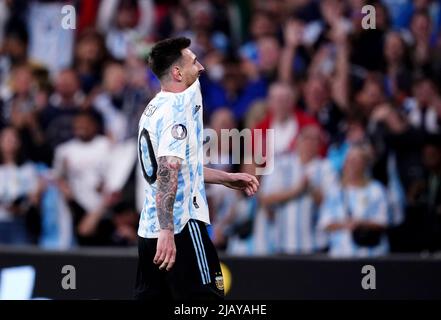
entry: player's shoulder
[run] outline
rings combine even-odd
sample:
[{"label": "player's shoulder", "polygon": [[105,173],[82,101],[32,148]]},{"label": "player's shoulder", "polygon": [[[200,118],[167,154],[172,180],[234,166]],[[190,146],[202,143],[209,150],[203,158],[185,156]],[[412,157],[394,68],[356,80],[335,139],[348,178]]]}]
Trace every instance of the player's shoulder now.
[{"label": "player's shoulder", "polygon": [[176,112],[176,96],[173,94],[168,94],[160,92],[149,102],[145,109],[143,113],[143,117],[147,119],[151,119],[156,120],[168,117],[174,113],[172,112]]}]

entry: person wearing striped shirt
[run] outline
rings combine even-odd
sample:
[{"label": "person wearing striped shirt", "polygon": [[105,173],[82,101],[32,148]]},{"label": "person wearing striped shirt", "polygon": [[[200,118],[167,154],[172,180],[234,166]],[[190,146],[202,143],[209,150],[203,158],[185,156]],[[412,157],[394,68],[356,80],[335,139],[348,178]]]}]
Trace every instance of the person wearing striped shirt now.
[{"label": "person wearing striped shirt", "polygon": [[144,207],[141,214],[138,232],[139,259],[135,295],[136,299],[223,299],[224,293],[222,273],[216,251],[209,237],[206,227],[210,222],[204,183],[221,184],[234,189],[243,190],[250,196],[256,192],[259,184],[254,176],[243,173],[231,173],[203,167],[203,132],[202,97],[198,77],[204,69],[193,52],[189,49],[191,42],[188,38],[172,38],[158,42],[152,49],[150,56],[150,67],[161,83],[161,90],[149,103],[140,119],[138,139],[139,144],[139,158],[146,183]]},{"label": "person wearing striped shirt", "polygon": [[[345,161],[341,183],[337,184],[327,193],[320,213],[319,228],[326,231],[329,236],[329,254],[333,257],[373,257],[387,254],[389,250],[389,243],[385,232],[390,216],[388,210],[388,196],[386,190],[381,183],[370,178],[368,169],[371,152],[370,146],[364,143],[351,145]],[[357,231],[360,235],[360,227],[364,229],[365,239],[357,235]],[[373,238],[378,240],[368,240],[366,237]]]},{"label": "person wearing striped shirt", "polygon": [[274,216],[275,230],[275,252],[289,254],[309,254],[322,251],[326,248],[326,238],[323,232],[317,229],[317,223],[322,199],[326,191],[334,185],[336,177],[328,161],[322,160],[319,156],[321,133],[320,128],[316,125],[309,125],[300,130],[297,140],[296,152],[291,152],[277,157],[273,173],[263,177],[260,199],[261,204]]}]

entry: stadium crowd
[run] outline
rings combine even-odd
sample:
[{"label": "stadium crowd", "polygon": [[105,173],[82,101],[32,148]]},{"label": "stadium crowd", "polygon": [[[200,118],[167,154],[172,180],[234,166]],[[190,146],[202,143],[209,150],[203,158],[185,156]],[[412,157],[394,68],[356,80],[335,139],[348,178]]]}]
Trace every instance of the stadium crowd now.
[{"label": "stadium crowd", "polygon": [[[136,244],[138,217],[143,204],[143,180],[137,160],[138,120],[147,103],[160,88],[147,63],[149,50],[156,40],[183,35],[192,40],[192,48],[207,71],[200,76],[205,126],[218,133],[223,129],[274,129],[273,173],[260,176],[261,190],[251,199],[240,192],[215,185],[206,186],[212,223],[210,234],[217,248],[230,254],[328,254],[332,256],[378,256],[396,252],[441,251],[441,2],[434,0],[247,0],[192,0],[158,1],[148,0],[48,1],[0,0],[0,244],[36,244],[43,247],[68,249],[74,246],[128,246]],[[257,164],[235,164],[232,151],[223,149],[220,162],[209,165],[229,171],[244,170],[254,173]],[[62,27],[64,5],[73,5],[76,9],[75,30]],[[375,29],[363,29],[364,5],[375,7]]]}]

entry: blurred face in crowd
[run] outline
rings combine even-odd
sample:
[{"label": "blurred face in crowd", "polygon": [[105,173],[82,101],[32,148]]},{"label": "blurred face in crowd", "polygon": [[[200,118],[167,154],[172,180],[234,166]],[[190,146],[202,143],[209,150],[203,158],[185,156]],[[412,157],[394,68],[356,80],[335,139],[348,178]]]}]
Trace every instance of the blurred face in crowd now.
[{"label": "blurred face in crowd", "polygon": [[373,79],[367,79],[364,84],[362,89],[357,96],[357,102],[360,106],[363,109],[361,110],[364,114],[369,115],[376,106],[384,102],[385,98],[382,86],[379,82]]},{"label": "blurred face in crowd", "polygon": [[241,66],[238,62],[228,62],[224,64],[224,72],[223,79],[222,83],[224,87],[229,94],[234,94],[243,87],[246,81],[246,78]]},{"label": "blurred face in crowd", "polygon": [[186,13],[182,6],[171,9],[171,13],[170,18],[171,18],[171,22],[173,26],[173,33],[176,34],[183,32],[188,29],[189,21],[190,20],[187,16],[187,11]]},{"label": "blurred face in crowd", "polygon": [[320,144],[321,138],[321,134],[320,129],[316,126],[308,126],[303,128],[299,134],[297,142],[297,150],[300,155],[303,159],[307,159],[309,160],[315,158],[319,153]]},{"label": "blurred face in crowd", "polygon": [[344,9],[344,5],[343,1],[337,0],[323,0],[321,1],[320,2],[320,7],[321,13],[327,23],[330,24],[337,19],[338,19],[343,15]]},{"label": "blurred face in crowd", "polygon": [[428,79],[424,79],[414,83],[413,90],[413,94],[416,99],[421,107],[427,107],[433,99],[435,92],[432,81]]},{"label": "blurred face in crowd", "polygon": [[365,129],[362,124],[362,123],[354,121],[348,123],[346,134],[346,140],[350,143],[355,143],[360,142],[364,139],[366,134]]},{"label": "blurred face in crowd", "polygon": [[57,92],[58,93],[65,99],[72,99],[75,94],[79,89],[79,81],[77,76],[75,72],[71,70],[64,70],[59,73],[55,80],[55,88]]},{"label": "blurred face in crowd", "polygon": [[82,141],[87,142],[93,139],[97,133],[97,125],[95,119],[91,118],[93,117],[89,115],[80,115],[76,117],[75,117],[73,126],[74,130],[74,134],[76,138]]},{"label": "blurred face in crowd", "polygon": [[12,36],[6,36],[4,40],[4,50],[7,55],[9,55],[13,63],[14,63],[25,60],[27,55],[27,47],[26,43],[19,38],[15,36],[11,35]]},{"label": "blurred face in crowd", "polygon": [[398,63],[403,60],[404,55],[405,51],[405,45],[399,33],[395,32],[391,32],[389,33],[388,33],[385,40],[384,51],[384,55],[388,63]]},{"label": "blurred face in crowd", "polygon": [[12,74],[12,89],[15,94],[21,95],[25,95],[29,94],[32,88],[33,82],[34,81],[33,76],[31,71],[28,67],[24,66],[15,69]]},{"label": "blurred face in crowd", "polygon": [[262,12],[257,12],[253,17],[251,23],[250,32],[254,39],[258,39],[262,37],[269,36],[271,36],[275,34],[275,27],[273,22],[268,15]]},{"label": "blurred face in crowd", "polygon": [[0,151],[2,156],[5,157],[10,157],[15,155],[18,151],[21,145],[19,137],[16,131],[16,130],[11,127],[7,127],[0,132]]},{"label": "blurred face in crowd", "polygon": [[211,28],[213,20],[213,10],[210,4],[206,2],[202,1],[195,1],[190,5],[189,12],[191,17],[190,20],[192,25],[194,29],[201,30],[208,30]]},{"label": "blurred face in crowd", "polygon": [[414,15],[412,19],[410,29],[417,42],[422,41],[428,41],[429,38],[431,33],[431,22],[429,17],[424,14],[419,13],[415,15]]},{"label": "blurred face in crowd", "polygon": [[346,158],[343,170],[343,175],[345,179],[359,179],[365,177],[367,172],[368,166],[368,162],[370,154],[369,146],[366,145],[360,146],[357,145],[350,148]]},{"label": "blurred face in crowd", "polygon": [[77,58],[82,61],[91,62],[97,62],[103,55],[103,51],[104,49],[102,45],[102,41],[99,35],[91,33],[79,38],[81,39],[76,43],[75,54]]},{"label": "blurred face in crowd", "polygon": [[130,29],[135,27],[137,23],[137,9],[136,5],[132,4],[130,0],[126,1],[124,0],[118,9],[116,16],[116,25],[121,29]]},{"label": "blurred face in crowd", "polygon": [[264,37],[258,41],[259,69],[264,72],[271,72],[276,70],[279,61],[280,53],[280,46],[276,38],[272,37]]},{"label": "blurred face in crowd", "polygon": [[275,121],[282,121],[287,120],[289,116],[292,112],[294,107],[294,94],[293,90],[289,85],[281,83],[276,83],[271,86],[269,90],[268,99],[268,110],[273,114]]},{"label": "blurred face in crowd", "polygon": [[220,108],[213,113],[210,120],[210,127],[217,132],[217,133],[219,137],[221,133],[221,129],[232,129],[236,127],[235,119],[233,113],[227,108]]},{"label": "blurred face in crowd", "polygon": [[109,93],[113,95],[117,95],[121,93],[124,89],[126,85],[127,79],[124,67],[122,65],[114,63],[107,66],[104,72],[104,86]]},{"label": "blurred face in crowd", "polygon": [[217,135],[218,141],[218,147],[222,150],[230,150],[232,146],[231,145],[229,139],[221,139],[222,129],[231,129],[236,128],[236,124],[233,113],[227,108],[220,108],[215,111],[212,115],[210,121],[210,125],[211,129],[215,130]]},{"label": "blurred face in crowd", "polygon": [[306,82],[304,88],[304,97],[307,109],[314,114],[320,111],[321,108],[325,107],[329,100],[329,90],[326,79],[318,76],[310,76]]}]

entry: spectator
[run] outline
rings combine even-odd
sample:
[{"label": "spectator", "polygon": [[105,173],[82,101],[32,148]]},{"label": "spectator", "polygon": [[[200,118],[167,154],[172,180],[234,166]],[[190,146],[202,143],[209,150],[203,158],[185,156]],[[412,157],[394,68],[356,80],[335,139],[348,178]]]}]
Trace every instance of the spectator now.
[{"label": "spectator", "polygon": [[234,205],[230,207],[230,210],[224,218],[217,226],[216,231],[220,230],[219,233],[215,233],[214,241],[218,241],[219,238],[227,243],[224,244],[226,253],[232,255],[243,255],[248,256],[257,254],[256,245],[254,237],[255,233],[254,228],[256,220],[255,218],[258,207],[258,202],[256,197],[249,198],[241,192],[234,190],[234,197],[230,200],[234,201]]},{"label": "spectator", "polygon": [[367,120],[371,114],[377,106],[387,101],[386,100],[383,84],[378,74],[375,74],[369,74],[364,80],[361,89],[356,93],[355,97],[355,101],[357,109],[357,112],[360,112]]},{"label": "spectator", "polygon": [[432,252],[441,250],[441,220],[440,193],[441,144],[440,135],[429,135],[425,141],[422,155],[424,166],[426,170],[424,178],[416,185],[413,195],[409,200],[410,204],[409,211],[410,216],[408,225],[409,233],[416,242],[410,249],[416,251],[428,250]]},{"label": "spectator", "polygon": [[387,254],[389,250],[387,238],[384,231],[387,226],[388,218],[388,204],[385,190],[380,183],[370,178],[369,173],[369,166],[371,154],[368,145],[353,145],[350,150],[346,159],[341,182],[341,187],[334,188],[326,195],[319,221],[319,227],[329,233],[329,254],[333,257],[345,257],[378,256]]},{"label": "spectator", "polygon": [[361,142],[366,141],[367,135],[365,127],[365,123],[361,117],[353,116],[347,119],[343,128],[343,136],[341,139],[330,145],[327,156],[335,171],[341,174],[343,169],[344,164],[348,151],[353,144],[357,144]]},{"label": "spectator", "polygon": [[412,85],[413,96],[406,99],[403,104],[403,108],[407,112],[410,123],[413,127],[421,129],[424,133],[436,133],[440,131],[440,125],[438,121],[438,112],[433,104],[436,100],[438,92],[431,78],[424,75],[417,75]]},{"label": "spectator", "polygon": [[106,1],[101,1],[98,13],[98,18],[97,25],[98,29],[106,35],[106,44],[107,48],[113,57],[117,59],[125,59],[137,40],[146,38],[150,35],[152,28],[154,19],[153,12],[153,4],[151,0],[110,0]]},{"label": "spectator", "polygon": [[105,66],[103,85],[103,91],[97,95],[93,102],[94,109],[99,113],[104,123],[104,131],[109,138],[115,142],[121,142],[128,138],[132,138],[136,135],[132,126],[135,126],[133,118],[138,119],[145,106],[145,102],[148,98],[148,93],[144,87],[146,83],[132,84],[133,78],[129,79],[126,68],[118,62],[112,62]]},{"label": "spectator", "polygon": [[263,133],[263,138],[265,139],[267,129],[272,129],[275,131],[273,135],[277,137],[273,147],[275,157],[286,152],[294,150],[295,140],[299,132],[307,125],[312,124],[316,124],[316,121],[302,111],[295,107],[295,94],[293,90],[288,84],[282,83],[275,83],[270,87],[267,102],[267,116],[259,123],[255,129],[261,129]]},{"label": "spectator", "polygon": [[56,148],[59,144],[67,141],[73,137],[73,119],[76,114],[80,112],[82,106],[85,101],[84,93],[81,90],[78,76],[75,70],[71,69],[67,69],[60,72],[55,79],[55,91],[49,98],[48,105],[39,113],[39,121],[42,128],[44,128],[46,140],[52,149]]},{"label": "spectator", "polygon": [[261,204],[270,212],[267,214],[274,214],[276,233],[276,249],[278,253],[293,254],[305,254],[317,252],[324,250],[327,244],[324,234],[316,228],[322,200],[326,192],[335,185],[336,179],[330,164],[319,158],[321,131],[317,126],[309,125],[300,129],[295,153],[291,152],[277,156],[273,173],[263,177],[260,199]]},{"label": "spectator", "polygon": [[384,48],[384,58],[386,62],[385,77],[386,95],[399,103],[402,103],[406,96],[410,94],[411,80],[410,82],[412,64],[411,64],[409,51],[407,45],[398,32],[391,31],[386,34]]},{"label": "spectator", "polygon": [[428,68],[428,64],[431,58],[431,50],[432,44],[431,40],[432,28],[432,23],[431,18],[427,11],[423,9],[414,12],[412,17],[410,27],[410,42],[412,46],[412,54],[411,58],[415,68],[420,69]]},{"label": "spectator", "polygon": [[271,14],[266,11],[262,10],[256,10],[253,14],[250,24],[250,39],[239,49],[240,57],[249,60],[257,65],[259,59],[258,50],[258,40],[266,37],[270,37],[275,36],[277,31],[276,26],[273,21]]},{"label": "spectator", "polygon": [[107,171],[107,163],[109,160],[110,149],[111,145],[109,139],[98,134],[98,126],[94,117],[90,112],[81,112],[74,117],[74,138],[58,146],[55,151],[54,167],[55,175],[59,180],[60,187],[69,205],[73,218],[78,238],[79,244],[100,244],[102,241],[101,235],[97,229],[102,217],[106,212],[108,205],[107,200],[111,199],[105,196],[105,187]]},{"label": "spectator", "polygon": [[373,172],[375,177],[387,185],[388,178],[387,168],[388,158],[392,155],[396,158],[397,170],[399,178],[403,185],[405,193],[409,195],[414,187],[414,183],[423,177],[423,168],[421,160],[421,155],[424,138],[424,132],[417,128],[411,126],[403,113],[389,105],[379,105],[371,117],[369,125],[369,134],[375,150],[376,155],[376,159],[373,164]]},{"label": "spectator", "polygon": [[[204,144],[205,156],[205,160],[209,162],[207,166],[229,172],[233,172],[235,168],[235,160],[241,160],[234,157],[232,146],[229,139],[222,138],[222,129],[226,133],[230,134],[230,130],[236,128],[236,124],[233,113],[227,108],[219,108],[211,116],[209,130],[205,129],[206,133],[206,144]],[[235,191],[225,188],[220,185],[213,184],[207,186],[206,192],[210,211],[210,217],[213,224],[213,230],[212,235],[215,245],[220,248],[225,249],[226,243],[226,239],[222,232],[222,237],[220,232],[223,221],[234,205]],[[237,153],[241,150],[236,150]]]},{"label": "spectator", "polygon": [[29,162],[25,159],[21,149],[21,143],[17,131],[11,127],[6,127],[0,131],[0,186],[2,191],[0,195],[0,244],[22,245],[33,243],[37,243],[39,228],[39,196],[40,190],[38,176],[33,164]]},{"label": "spectator", "polygon": [[10,93],[8,89],[8,82],[11,70],[16,66],[28,63],[27,51],[28,49],[28,34],[26,28],[20,24],[16,26],[13,24],[9,29],[6,27],[3,44],[0,51],[0,97],[5,97]]},{"label": "spectator", "polygon": [[23,151],[28,159],[37,162],[41,161],[43,162],[47,161],[48,153],[48,149],[46,145],[43,131],[39,125],[37,116],[40,96],[41,91],[38,88],[36,80],[30,67],[26,65],[22,65],[14,67],[11,77],[11,96],[4,100],[3,105],[3,113],[5,122],[16,128],[20,136]]},{"label": "spectator", "polygon": [[216,9],[210,2],[197,0],[190,3],[188,10],[190,25],[190,29],[184,32],[182,35],[192,39],[192,49],[196,55],[202,58],[205,56],[210,49],[215,49],[223,54],[227,54],[230,46],[229,40],[225,34],[218,30],[214,29],[215,18],[217,14]]},{"label": "spectator", "polygon": [[344,114],[342,112],[341,107],[337,106],[335,102],[331,99],[330,87],[327,80],[323,77],[319,76],[310,75],[303,87],[303,105],[305,112],[316,120],[322,127],[327,134],[326,143],[330,144],[337,141],[341,137],[342,131]]},{"label": "spectator", "polygon": [[99,33],[92,29],[86,29],[81,34],[75,44],[74,49],[74,56],[73,67],[77,70],[81,89],[86,94],[88,94],[100,84],[103,71],[104,64],[108,57],[108,54],[105,45],[103,36]]},{"label": "spectator", "polygon": [[201,77],[201,90],[207,99],[203,100],[209,114],[220,107],[229,106],[234,113],[236,121],[242,121],[251,104],[257,100],[266,97],[268,84],[267,79],[261,75],[256,67],[249,63],[243,63],[235,57],[229,57],[223,61],[221,69],[222,81],[214,81],[203,74]]}]

